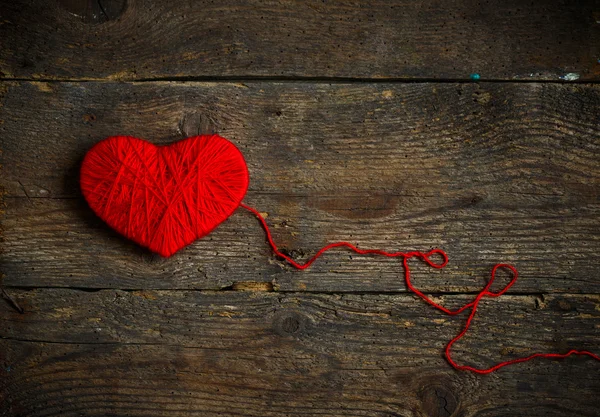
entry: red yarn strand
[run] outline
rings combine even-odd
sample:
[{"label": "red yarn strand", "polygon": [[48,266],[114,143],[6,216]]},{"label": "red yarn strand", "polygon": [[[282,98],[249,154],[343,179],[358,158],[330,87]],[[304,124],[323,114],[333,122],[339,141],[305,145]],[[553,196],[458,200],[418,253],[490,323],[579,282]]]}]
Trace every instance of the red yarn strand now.
[{"label": "red yarn strand", "polygon": [[[87,154],[81,168],[80,182],[83,194],[90,206],[106,223],[125,236],[159,254],[168,257],[186,245],[209,233],[241,206],[257,217],[265,231],[267,240],[274,253],[294,267],[303,270],[311,266],[321,255],[333,248],[344,247],[356,253],[366,255],[372,254],[393,258],[402,258],[405,282],[408,289],[432,307],[454,317],[470,309],[464,328],[446,345],[444,352],[446,360],[456,369],[482,374],[488,374],[506,366],[539,358],[565,358],[573,355],[587,356],[600,361],[600,356],[588,351],[570,349],[567,353],[535,353],[528,356],[502,362],[488,368],[482,369],[456,363],[451,356],[452,346],[465,336],[471,325],[481,300],[486,297],[494,298],[503,295],[514,285],[518,276],[517,270],[509,264],[497,264],[492,268],[490,280],[472,301],[454,310],[448,309],[430,298],[412,284],[408,260],[416,258],[437,269],[444,268],[448,262],[447,254],[438,248],[427,252],[388,252],[377,249],[361,249],[350,243],[342,241],[329,244],[304,263],[300,263],[278,250],[267,223],[257,210],[241,203],[249,184],[248,170],[242,154],[231,142],[217,135],[203,135],[186,139],[167,146],[156,146],[146,141],[126,136],[110,137],[96,144]],[[511,281],[498,292],[490,291],[499,268],[510,270],[512,277]],[[441,257],[441,263],[430,260],[433,255]]]},{"label": "red yarn strand", "polygon": [[[518,272],[514,266],[507,264],[496,264],[492,269],[490,279],[484,287],[477,295],[474,300],[454,310],[450,310],[430,298],[414,286],[411,281],[411,276],[408,261],[413,258],[419,258],[432,268],[443,269],[448,263],[448,255],[442,249],[434,249],[427,252],[414,251],[408,252],[388,252],[377,249],[360,249],[348,242],[342,241],[329,244],[322,248],[306,262],[300,264],[279,250],[273,239],[269,228],[263,216],[255,209],[243,203],[239,203],[241,207],[252,213],[260,222],[266,234],[267,240],[274,254],[283,259],[297,269],[304,270],[311,266],[319,257],[332,248],[345,247],[359,254],[374,254],[392,258],[399,257],[403,259],[404,278],[408,289],[432,307],[448,315],[454,316],[470,309],[470,313],[463,328],[446,346],[444,352],[445,357],[452,367],[458,370],[470,371],[479,374],[489,374],[503,367],[540,358],[562,359],[573,355],[588,356],[600,362],[600,356],[588,351],[573,349],[564,354],[552,353],[535,353],[525,357],[500,362],[488,368],[476,368],[471,366],[458,364],[451,356],[451,350],[454,344],[464,337],[469,329],[476,314],[481,300],[486,297],[498,297],[506,293],[515,283],[518,277]],[[496,271],[501,268],[509,270],[512,274],[512,278],[508,284],[499,291],[495,292],[490,290],[496,276]],[[442,256],[442,263],[436,263],[430,259],[432,255]]]}]

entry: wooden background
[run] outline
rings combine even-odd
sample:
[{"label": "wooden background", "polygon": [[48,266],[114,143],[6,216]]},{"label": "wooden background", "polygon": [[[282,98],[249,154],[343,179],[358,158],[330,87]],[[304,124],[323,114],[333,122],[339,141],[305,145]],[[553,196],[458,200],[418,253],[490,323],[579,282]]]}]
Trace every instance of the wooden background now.
[{"label": "wooden background", "polygon": [[120,237],[92,214],[79,192],[78,172],[82,158],[92,145],[108,135],[129,134],[162,144],[200,133],[216,132],[232,140],[245,154],[252,177],[245,202],[266,213],[277,243],[295,257],[304,259],[332,240],[349,240],[361,246],[400,250],[443,248],[451,263],[441,272],[413,262],[414,283],[451,307],[466,302],[485,284],[492,266],[500,261],[515,264],[522,276],[506,297],[483,302],[471,333],[455,347],[457,361],[481,367],[536,351],[600,350],[600,2],[445,0],[299,1],[13,0],[0,2],[0,141],[4,208],[1,265],[4,302],[0,302],[0,415],[5,416],[589,416],[600,415],[600,363],[584,358],[523,363],[484,377],[453,370],[441,356],[446,342],[463,326],[465,317],[442,316],[405,291],[399,261],[336,252],[327,254],[308,271],[296,271],[272,256],[255,218],[240,210],[210,235],[168,259],[157,257]]}]

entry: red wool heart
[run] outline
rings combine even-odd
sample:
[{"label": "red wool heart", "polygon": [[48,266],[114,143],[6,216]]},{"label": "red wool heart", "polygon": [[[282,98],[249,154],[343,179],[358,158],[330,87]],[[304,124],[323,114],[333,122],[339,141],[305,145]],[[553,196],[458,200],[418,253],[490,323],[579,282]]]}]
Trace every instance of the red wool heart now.
[{"label": "red wool heart", "polygon": [[206,235],[231,215],[240,204],[248,188],[249,176],[246,164],[242,154],[231,142],[217,135],[204,135],[185,139],[167,146],[158,146],[143,140],[126,136],[110,137],[96,144],[85,156],[81,169],[80,182],[83,195],[94,212],[110,226],[121,234],[156,253],[168,257],[197,239]]},{"label": "red wool heart", "polygon": [[[405,281],[408,289],[436,309],[448,315],[454,316],[470,310],[466,323],[460,332],[446,345],[445,357],[454,368],[481,374],[489,374],[503,367],[538,358],[564,358],[574,355],[587,356],[600,361],[600,356],[588,351],[572,349],[565,353],[537,353],[501,362],[486,368],[477,368],[467,365],[459,365],[451,356],[452,346],[466,336],[482,299],[502,296],[517,281],[518,271],[509,264],[498,264],[493,267],[490,280],[473,300],[454,310],[447,309],[414,286],[408,262],[412,258],[420,259],[433,268],[443,269],[449,261],[446,253],[439,249],[433,249],[428,252],[389,252],[378,249],[361,249],[346,241],[331,243],[323,247],[305,262],[298,262],[278,249],[265,220],[259,211],[241,202],[246,192],[249,181],[247,167],[242,154],[232,143],[217,135],[192,137],[168,146],[156,146],[148,142],[131,137],[111,137],[95,145],[86,155],[81,170],[81,188],[86,199],[93,210],[112,227],[127,237],[163,256],[169,256],[193,241],[209,233],[241,206],[257,217],[265,231],[268,243],[276,255],[297,269],[306,269],[328,250],[343,247],[362,255],[379,255],[402,260]],[[510,270],[512,275],[510,282],[500,291],[490,291],[499,268]],[[441,263],[431,259],[432,256],[441,257]]]}]

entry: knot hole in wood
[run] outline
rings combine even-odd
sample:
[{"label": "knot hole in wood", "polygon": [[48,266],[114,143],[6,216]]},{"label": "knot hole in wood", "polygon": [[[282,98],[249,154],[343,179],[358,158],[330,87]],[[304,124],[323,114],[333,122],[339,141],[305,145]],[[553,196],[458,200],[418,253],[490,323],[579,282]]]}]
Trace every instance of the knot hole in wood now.
[{"label": "knot hole in wood", "polygon": [[217,130],[214,121],[207,115],[197,112],[185,113],[179,124],[179,130],[184,138],[207,134],[214,134]]},{"label": "knot hole in wood", "polygon": [[456,415],[456,412],[458,408],[458,401],[455,395],[449,390],[450,384],[444,384],[436,383],[431,385],[426,385],[420,392],[419,398],[421,399],[423,412],[428,416],[433,417],[448,417]]},{"label": "knot hole in wood", "polygon": [[276,333],[282,336],[298,336],[304,333],[307,328],[308,319],[300,313],[295,311],[284,311],[278,313],[275,317],[273,323],[273,327]]}]

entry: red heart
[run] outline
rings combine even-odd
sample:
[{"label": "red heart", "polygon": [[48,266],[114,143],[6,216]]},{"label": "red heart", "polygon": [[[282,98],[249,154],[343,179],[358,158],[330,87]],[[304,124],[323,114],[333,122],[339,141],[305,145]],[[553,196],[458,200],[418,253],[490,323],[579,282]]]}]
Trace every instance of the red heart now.
[{"label": "red heart", "polygon": [[95,145],[85,156],[81,169],[80,182],[83,195],[94,212],[119,233],[158,254],[167,257],[199,238],[205,236],[232,214],[240,204],[247,190],[249,179],[247,167],[243,156],[233,143],[217,135],[204,135],[185,139],[167,146],[157,146],[149,142],[132,137],[122,136],[109,137]]}]

